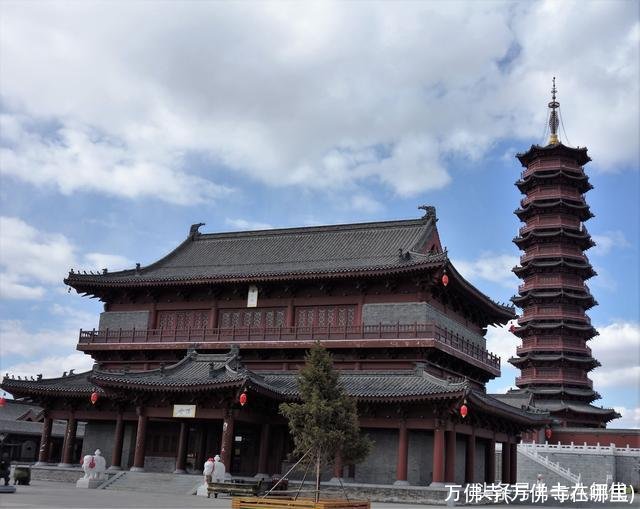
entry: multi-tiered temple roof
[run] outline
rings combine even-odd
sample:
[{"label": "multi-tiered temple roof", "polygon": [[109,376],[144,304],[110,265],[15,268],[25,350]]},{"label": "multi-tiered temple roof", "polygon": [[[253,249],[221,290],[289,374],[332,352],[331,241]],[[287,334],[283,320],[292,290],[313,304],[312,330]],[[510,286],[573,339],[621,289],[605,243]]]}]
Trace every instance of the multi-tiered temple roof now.
[{"label": "multi-tiered temple roof", "polygon": [[597,334],[585,312],[597,304],[584,281],[596,275],[584,251],[595,245],[583,223],[593,216],[583,195],[592,188],[582,166],[590,161],[586,148],[571,148],[559,142],[556,92],[554,82],[550,119],[551,134],[548,146],[533,146],[525,153],[517,156],[525,170],[516,185],[525,196],[515,213],[524,224],[514,242],[523,252],[520,265],[513,270],[523,281],[513,302],[524,310],[513,333],[523,340],[510,362],[522,371],[516,381],[519,391],[532,395],[535,406],[546,409],[569,425],[603,426],[618,415],[614,410],[594,407],[591,403],[600,397],[587,373],[601,364],[593,356],[586,342]]}]

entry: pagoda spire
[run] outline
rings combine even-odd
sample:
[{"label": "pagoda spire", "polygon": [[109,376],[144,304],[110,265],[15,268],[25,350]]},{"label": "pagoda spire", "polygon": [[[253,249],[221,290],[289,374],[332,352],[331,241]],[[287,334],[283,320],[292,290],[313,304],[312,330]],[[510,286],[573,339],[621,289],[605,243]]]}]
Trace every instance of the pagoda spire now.
[{"label": "pagoda spire", "polygon": [[553,77],[553,84],[551,92],[552,94],[552,101],[547,104],[551,111],[549,119],[550,135],[548,145],[556,145],[560,143],[558,135],[559,119],[557,110],[561,104],[556,100],[557,87],[556,89],[555,77]]}]

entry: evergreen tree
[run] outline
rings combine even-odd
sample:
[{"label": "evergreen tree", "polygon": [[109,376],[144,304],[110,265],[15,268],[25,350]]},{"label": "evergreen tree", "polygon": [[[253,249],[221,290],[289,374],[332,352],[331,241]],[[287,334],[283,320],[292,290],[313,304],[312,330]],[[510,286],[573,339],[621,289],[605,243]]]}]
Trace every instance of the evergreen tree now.
[{"label": "evergreen tree", "polygon": [[310,450],[317,459],[317,470],[321,461],[332,464],[339,453],[344,463],[357,463],[363,460],[369,452],[372,444],[368,437],[362,435],[359,428],[356,401],[347,395],[339,380],[339,375],[333,368],[332,357],[320,343],[316,343],[307,354],[305,366],[301,369],[298,382],[301,403],[284,403],[280,405],[280,413],[288,419],[295,446],[294,455],[301,456]]}]

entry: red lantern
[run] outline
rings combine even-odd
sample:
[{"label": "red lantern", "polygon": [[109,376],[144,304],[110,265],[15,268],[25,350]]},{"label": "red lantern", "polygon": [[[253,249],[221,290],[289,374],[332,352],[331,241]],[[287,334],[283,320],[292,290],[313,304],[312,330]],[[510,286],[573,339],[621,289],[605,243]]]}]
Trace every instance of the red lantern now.
[{"label": "red lantern", "polygon": [[4,407],[6,404],[6,399],[4,397],[0,397],[0,408]]},{"label": "red lantern", "polygon": [[247,402],[247,396],[246,391],[242,393],[241,393],[239,397],[239,402],[241,406],[244,406]]},{"label": "red lantern", "polygon": [[510,333],[514,333],[516,331],[516,327],[515,324],[511,324],[510,329],[509,327],[509,331]]},{"label": "red lantern", "polygon": [[468,408],[466,404],[463,404],[460,408],[460,414],[462,418],[465,418],[467,416],[468,412]]},{"label": "red lantern", "polygon": [[552,436],[552,432],[551,428],[546,428],[545,431],[545,436],[547,439],[548,441]]},{"label": "red lantern", "polygon": [[93,405],[95,405],[99,398],[99,394],[97,392],[93,392],[90,397],[90,400]]},{"label": "red lantern", "polygon": [[443,286],[447,287],[446,286],[449,284],[449,279],[447,274],[445,273],[444,273],[441,279]]}]

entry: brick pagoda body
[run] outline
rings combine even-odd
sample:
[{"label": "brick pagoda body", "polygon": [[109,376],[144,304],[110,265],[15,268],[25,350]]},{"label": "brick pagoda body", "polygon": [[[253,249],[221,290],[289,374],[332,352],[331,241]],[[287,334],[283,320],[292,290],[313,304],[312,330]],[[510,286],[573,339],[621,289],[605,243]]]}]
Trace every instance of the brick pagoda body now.
[{"label": "brick pagoda body", "polygon": [[521,375],[515,380],[520,392],[531,395],[534,406],[547,410],[565,426],[604,427],[608,421],[616,417],[615,411],[590,405],[599,397],[587,373],[599,365],[586,343],[597,334],[585,311],[597,304],[585,282],[595,274],[585,252],[595,245],[584,223],[593,216],[584,196],[592,187],[583,167],[590,161],[586,148],[572,148],[560,143],[557,134],[558,125],[554,86],[550,120],[551,136],[548,146],[532,146],[528,151],[517,156],[525,170],[515,184],[524,195],[515,214],[524,223],[513,242],[523,251],[519,266],[513,270],[523,281],[519,288],[519,295],[511,300],[523,310],[513,331],[523,342],[509,362],[521,370]]}]

